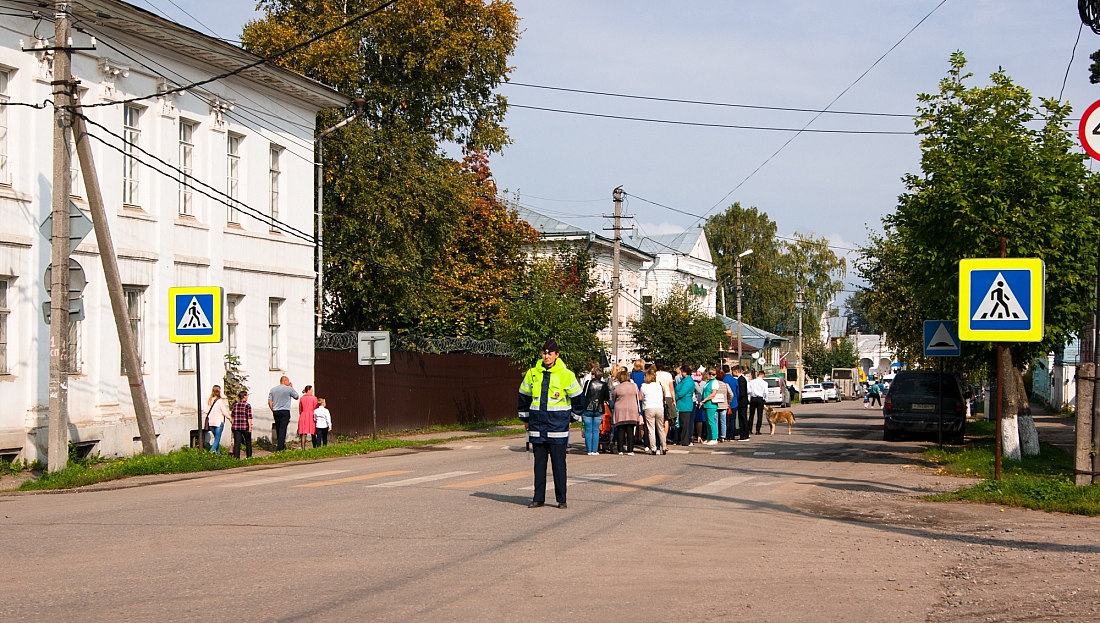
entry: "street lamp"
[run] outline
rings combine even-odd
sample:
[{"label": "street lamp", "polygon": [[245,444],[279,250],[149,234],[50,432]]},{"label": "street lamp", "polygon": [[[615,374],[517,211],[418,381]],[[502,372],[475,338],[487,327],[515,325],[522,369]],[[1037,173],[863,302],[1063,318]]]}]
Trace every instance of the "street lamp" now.
[{"label": "street lamp", "polygon": [[741,259],[753,253],[753,249],[748,249],[739,253],[736,259],[736,284],[737,306],[737,339],[738,343],[737,348],[738,355],[737,364],[740,365],[742,356],[742,304],[741,269]]}]

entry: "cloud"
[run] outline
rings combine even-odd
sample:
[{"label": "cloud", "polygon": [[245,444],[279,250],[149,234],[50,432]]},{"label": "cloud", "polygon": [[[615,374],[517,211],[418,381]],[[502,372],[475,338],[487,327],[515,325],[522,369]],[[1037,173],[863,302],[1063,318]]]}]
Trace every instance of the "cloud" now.
[{"label": "cloud", "polygon": [[638,226],[641,232],[648,236],[679,233],[686,230],[682,225],[665,222],[659,224],[655,224],[650,222],[639,222]]}]

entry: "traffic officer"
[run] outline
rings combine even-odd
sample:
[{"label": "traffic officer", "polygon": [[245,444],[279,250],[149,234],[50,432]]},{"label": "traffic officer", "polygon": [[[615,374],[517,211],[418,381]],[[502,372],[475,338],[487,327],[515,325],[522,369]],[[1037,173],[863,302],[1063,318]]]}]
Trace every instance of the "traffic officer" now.
[{"label": "traffic officer", "polygon": [[527,370],[519,390],[519,418],[526,424],[528,439],[534,453],[534,498],[528,508],[543,507],[545,499],[547,458],[551,461],[558,508],[566,508],[566,455],[568,446],[571,415],[579,418],[583,408],[584,397],[577,379],[560,358],[560,351],[556,342],[552,338],[543,345],[542,362]]}]

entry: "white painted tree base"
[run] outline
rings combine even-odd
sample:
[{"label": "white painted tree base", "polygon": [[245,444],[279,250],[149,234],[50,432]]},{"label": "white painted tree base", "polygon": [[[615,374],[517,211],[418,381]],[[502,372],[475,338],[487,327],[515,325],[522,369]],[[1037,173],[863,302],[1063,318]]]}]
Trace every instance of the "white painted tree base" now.
[{"label": "white painted tree base", "polygon": [[1020,437],[1019,432],[1018,420],[1016,416],[1002,418],[1002,454],[1004,458],[1019,461],[1021,457]]},{"label": "white painted tree base", "polygon": [[1038,456],[1040,453],[1040,448],[1038,436],[1032,415],[1019,415],[1019,436],[1023,455],[1030,456]]}]

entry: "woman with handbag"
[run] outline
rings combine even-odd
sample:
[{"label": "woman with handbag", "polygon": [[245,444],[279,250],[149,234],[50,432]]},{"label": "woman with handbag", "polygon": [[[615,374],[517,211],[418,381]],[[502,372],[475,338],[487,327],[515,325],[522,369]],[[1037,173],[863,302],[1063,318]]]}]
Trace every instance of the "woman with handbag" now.
[{"label": "woman with handbag", "polygon": [[605,406],[610,400],[610,390],[607,382],[602,379],[602,369],[594,368],[589,373],[590,379],[585,382],[583,390],[585,397],[585,406],[582,416],[584,427],[584,436],[587,455],[598,455],[600,429],[604,414]]},{"label": "woman with handbag", "polygon": [[220,454],[220,441],[225,425],[226,420],[230,417],[230,412],[219,385],[213,385],[210,395],[207,401],[207,412],[205,422],[206,428],[212,432],[213,436],[210,451],[216,454]]}]

